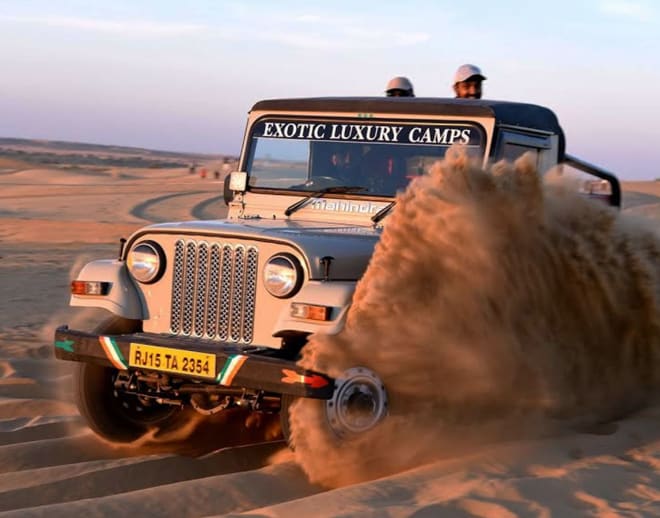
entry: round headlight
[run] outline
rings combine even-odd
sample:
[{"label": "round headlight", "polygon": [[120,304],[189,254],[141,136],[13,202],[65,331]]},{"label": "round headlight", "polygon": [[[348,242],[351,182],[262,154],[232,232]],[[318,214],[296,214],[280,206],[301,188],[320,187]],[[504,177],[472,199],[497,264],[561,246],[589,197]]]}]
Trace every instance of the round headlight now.
[{"label": "round headlight", "polygon": [[137,280],[142,283],[149,284],[157,281],[163,274],[165,267],[165,256],[161,247],[156,243],[152,241],[144,241],[135,245],[128,254],[127,259],[127,264],[130,274]]},{"label": "round headlight", "polygon": [[303,273],[302,268],[298,260],[290,254],[279,254],[270,258],[265,265],[263,272],[263,276],[264,284],[268,292],[272,295],[279,298],[284,298],[292,296],[298,291],[302,283],[303,277]]}]

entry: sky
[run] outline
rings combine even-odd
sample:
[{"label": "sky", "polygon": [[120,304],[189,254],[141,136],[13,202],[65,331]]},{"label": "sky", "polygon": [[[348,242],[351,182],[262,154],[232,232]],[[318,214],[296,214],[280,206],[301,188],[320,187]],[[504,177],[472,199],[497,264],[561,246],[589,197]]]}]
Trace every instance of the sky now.
[{"label": "sky", "polygon": [[550,107],[557,115],[568,139],[566,151],[629,180],[660,179],[660,2],[655,0],[491,1],[451,2],[440,0],[395,2],[348,0],[318,1],[129,0],[0,0],[0,137],[33,138],[131,146],[165,150],[238,155],[248,111],[255,102],[267,98],[339,95],[382,95],[387,80],[401,74],[412,79],[417,96],[452,97],[452,73],[464,62],[479,65],[485,75],[484,98],[535,103]]}]

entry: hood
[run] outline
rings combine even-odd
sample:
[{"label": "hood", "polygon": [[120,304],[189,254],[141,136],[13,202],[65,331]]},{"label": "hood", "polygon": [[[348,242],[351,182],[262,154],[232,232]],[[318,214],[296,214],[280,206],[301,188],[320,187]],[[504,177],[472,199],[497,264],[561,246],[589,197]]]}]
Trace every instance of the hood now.
[{"label": "hood", "polygon": [[256,218],[243,220],[210,220],[155,224],[142,229],[130,238],[128,245],[142,235],[160,233],[222,237],[252,241],[278,242],[298,249],[306,258],[312,279],[323,279],[324,269],[321,264],[323,258],[332,257],[329,280],[356,280],[362,277],[382,230],[369,226],[362,226],[299,220],[269,220]]}]

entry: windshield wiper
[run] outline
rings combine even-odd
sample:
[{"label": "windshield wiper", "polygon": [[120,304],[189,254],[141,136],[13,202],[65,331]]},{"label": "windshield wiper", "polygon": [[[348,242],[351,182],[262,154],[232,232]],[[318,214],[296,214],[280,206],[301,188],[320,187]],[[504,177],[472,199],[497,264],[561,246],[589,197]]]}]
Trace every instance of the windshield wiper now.
[{"label": "windshield wiper", "polygon": [[375,214],[371,217],[372,223],[376,224],[382,220],[393,208],[396,204],[396,201],[393,201],[381,209]]},{"label": "windshield wiper", "polygon": [[322,197],[326,194],[345,193],[357,192],[365,190],[367,188],[360,186],[332,186],[311,192],[305,197],[289,206],[284,212],[285,216],[289,216],[306,204],[312,198]]}]

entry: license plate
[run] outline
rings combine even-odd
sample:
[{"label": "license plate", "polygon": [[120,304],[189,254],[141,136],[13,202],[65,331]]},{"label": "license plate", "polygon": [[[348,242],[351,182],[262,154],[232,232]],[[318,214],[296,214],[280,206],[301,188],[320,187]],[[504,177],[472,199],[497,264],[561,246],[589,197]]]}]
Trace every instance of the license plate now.
[{"label": "license plate", "polygon": [[129,364],[132,367],[149,369],[179,374],[210,378],[215,378],[216,368],[216,355],[203,353],[135,343],[130,343]]}]

